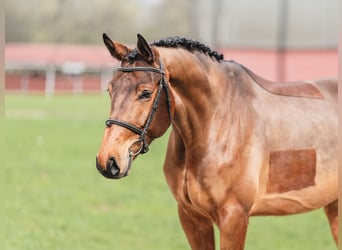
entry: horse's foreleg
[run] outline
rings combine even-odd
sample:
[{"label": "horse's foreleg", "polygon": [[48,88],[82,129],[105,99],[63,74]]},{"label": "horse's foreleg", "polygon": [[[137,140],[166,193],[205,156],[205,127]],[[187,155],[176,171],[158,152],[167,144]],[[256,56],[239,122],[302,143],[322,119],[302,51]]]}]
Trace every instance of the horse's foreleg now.
[{"label": "horse's foreleg", "polygon": [[200,215],[186,210],[181,206],[179,204],[178,209],[179,217],[184,231],[187,237],[188,241],[191,246],[192,250],[201,250],[199,249],[208,250],[215,250],[214,231],[212,222],[208,219]]},{"label": "horse's foreleg", "polygon": [[220,238],[220,242],[221,250],[243,250],[244,248],[245,241],[248,223],[249,219],[248,214],[245,210],[244,207],[237,203],[235,204],[230,204],[220,210],[219,215],[219,222]]},{"label": "horse's foreleg", "polygon": [[338,200],[335,201],[324,207],[324,210],[328,218],[332,234],[334,239],[336,243],[337,246],[338,244]]}]

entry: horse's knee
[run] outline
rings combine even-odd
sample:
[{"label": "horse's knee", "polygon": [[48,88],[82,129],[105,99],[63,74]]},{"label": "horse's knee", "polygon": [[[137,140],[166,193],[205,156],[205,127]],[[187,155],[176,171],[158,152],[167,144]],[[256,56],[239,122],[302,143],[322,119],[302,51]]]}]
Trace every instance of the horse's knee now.
[{"label": "horse's knee", "polygon": [[219,214],[219,222],[218,224],[220,232],[220,241],[222,249],[231,249],[240,250],[244,249],[245,240],[246,236],[249,219],[248,213],[242,205],[238,203],[232,203],[220,209]]}]

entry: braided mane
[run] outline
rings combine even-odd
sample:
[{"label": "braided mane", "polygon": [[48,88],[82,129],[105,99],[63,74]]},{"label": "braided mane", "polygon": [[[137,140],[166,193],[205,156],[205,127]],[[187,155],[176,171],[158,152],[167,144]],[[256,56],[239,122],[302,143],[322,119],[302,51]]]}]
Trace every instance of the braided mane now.
[{"label": "braided mane", "polygon": [[219,61],[223,60],[224,58],[223,54],[217,53],[219,52],[213,50],[207,46],[200,42],[195,40],[185,38],[181,38],[181,37],[176,36],[174,37],[170,37],[157,41],[153,42],[151,45],[162,47],[171,48],[181,48],[185,49],[189,51],[198,51],[210,56],[210,57],[215,59]]},{"label": "braided mane", "polygon": [[[157,41],[153,42],[151,45],[153,46],[169,48],[182,48],[192,52],[193,51],[197,51],[205,54],[218,61],[220,61],[224,60],[224,56],[216,51],[213,50],[207,46],[200,42],[195,40],[174,36],[176,37],[170,37]],[[131,61],[137,60],[140,56],[136,48],[135,47],[127,56],[127,58]]]}]

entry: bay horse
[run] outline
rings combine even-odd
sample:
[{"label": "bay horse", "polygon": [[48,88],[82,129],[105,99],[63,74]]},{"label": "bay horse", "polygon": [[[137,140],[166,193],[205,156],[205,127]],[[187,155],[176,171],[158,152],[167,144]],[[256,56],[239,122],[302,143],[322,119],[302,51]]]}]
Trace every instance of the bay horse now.
[{"label": "bay horse", "polygon": [[278,83],[265,80],[237,62],[224,60],[222,55],[199,42],[184,38],[172,37],[150,44],[138,33],[137,47],[132,49],[125,45],[111,40],[107,35],[103,33],[103,41],[112,56],[122,63],[108,86],[111,106],[101,146],[96,158],[96,166],[99,172],[107,178],[118,179],[128,175],[131,170],[131,163],[139,154],[146,153],[151,142],[162,135],[172,125],[164,167],[166,180],[177,203],[180,222],[192,249],[215,249],[213,224],[217,224],[220,234],[220,249],[243,250],[250,215],[286,215],[306,212],[323,207],[328,219],[334,240],[338,243],[338,186],[337,133],[338,129],[337,110],[337,80],[325,80],[302,82]]}]

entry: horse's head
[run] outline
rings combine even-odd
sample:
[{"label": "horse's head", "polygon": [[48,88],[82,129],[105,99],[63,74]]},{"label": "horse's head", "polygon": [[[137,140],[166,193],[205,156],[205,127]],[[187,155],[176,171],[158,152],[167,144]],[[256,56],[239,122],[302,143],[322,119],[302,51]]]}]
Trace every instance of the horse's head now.
[{"label": "horse's head", "polygon": [[154,139],[159,137],[165,133],[171,122],[173,97],[171,96],[167,79],[168,77],[160,57],[157,49],[149,45],[141,35],[138,35],[137,48],[131,49],[124,45],[113,41],[104,33],[103,38],[104,43],[112,56],[121,62],[121,67],[117,68],[117,73],[108,85],[108,90],[111,101],[111,106],[108,120],[106,120],[106,126],[104,135],[101,146],[96,158],[96,166],[100,173],[108,178],[117,179],[128,175],[130,171],[131,162],[137,155],[148,151],[148,146]]}]

